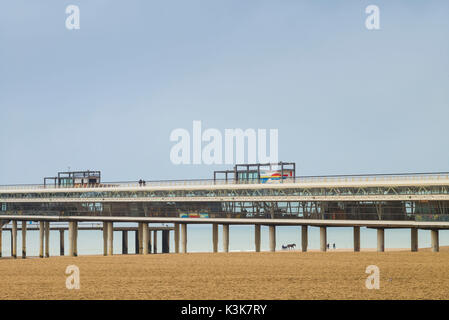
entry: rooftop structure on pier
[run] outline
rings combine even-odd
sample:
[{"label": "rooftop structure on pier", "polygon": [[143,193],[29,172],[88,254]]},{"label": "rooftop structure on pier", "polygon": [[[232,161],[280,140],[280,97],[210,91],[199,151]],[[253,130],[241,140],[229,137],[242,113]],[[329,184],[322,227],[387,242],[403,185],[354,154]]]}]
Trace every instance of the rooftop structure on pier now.
[{"label": "rooftop structure on pier", "polygon": [[[44,186],[70,187],[83,187],[99,185],[101,181],[101,171],[92,171],[88,170],[86,171],[78,171],[58,172],[58,175],[55,177],[44,177]],[[48,183],[50,180],[52,183]]]}]

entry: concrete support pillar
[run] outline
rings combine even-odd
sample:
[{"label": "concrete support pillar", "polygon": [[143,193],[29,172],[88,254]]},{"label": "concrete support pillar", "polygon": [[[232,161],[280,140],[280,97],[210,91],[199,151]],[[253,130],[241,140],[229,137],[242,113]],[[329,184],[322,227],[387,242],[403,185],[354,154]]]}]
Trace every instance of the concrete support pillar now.
[{"label": "concrete support pillar", "polygon": [[12,222],[12,228],[11,232],[12,240],[12,247],[11,256],[14,258],[18,257],[17,256],[17,222],[18,221],[14,220]]},{"label": "concrete support pillar", "polygon": [[229,224],[223,224],[223,252],[229,252]]},{"label": "concrete support pillar", "polygon": [[174,226],[174,239],[175,253],[179,253],[180,237],[180,228],[179,223],[175,223]]},{"label": "concrete support pillar", "polygon": [[137,228],[135,232],[135,254],[139,254],[139,228]]},{"label": "concrete support pillar", "polygon": [[377,251],[379,252],[383,252],[385,251],[385,247],[384,242],[385,241],[384,230],[383,228],[378,228],[377,231]]},{"label": "concrete support pillar", "polygon": [[169,247],[170,241],[170,231],[168,230],[162,230],[162,253],[169,253],[170,251]]},{"label": "concrete support pillar", "polygon": [[356,226],[354,227],[353,228],[353,238],[354,252],[360,252],[360,227]]},{"label": "concrete support pillar", "polygon": [[431,230],[431,244],[432,252],[439,252],[439,233],[438,229],[433,229],[435,230]]},{"label": "concrete support pillar", "polygon": [[2,257],[2,227],[3,227],[0,222],[0,257]]},{"label": "concrete support pillar", "polygon": [[143,239],[144,227],[144,223],[139,223],[138,227],[138,231],[139,237],[138,236],[139,244],[139,254],[143,254]]},{"label": "concrete support pillar", "polygon": [[261,225],[257,224],[255,226],[255,252],[260,252],[261,244]]},{"label": "concrete support pillar", "polygon": [[45,229],[45,257],[50,257],[50,223],[51,222],[47,221],[44,223]]},{"label": "concrete support pillar", "polygon": [[276,246],[276,226],[274,225],[269,225],[269,246],[270,252],[275,252]]},{"label": "concrete support pillar", "polygon": [[127,230],[123,230],[122,233],[122,254],[128,254],[128,232]]},{"label": "concrete support pillar", "polygon": [[22,258],[25,259],[26,257],[26,236],[27,228],[26,221],[22,221]]},{"label": "concrete support pillar", "polygon": [[42,258],[44,257],[44,239],[45,225],[44,221],[40,221],[39,224],[39,257]]},{"label": "concrete support pillar", "polygon": [[113,254],[113,222],[108,222],[108,255],[112,256]]},{"label": "concrete support pillar", "polygon": [[157,254],[157,230],[154,230],[153,233],[153,253],[156,254]]},{"label": "concrete support pillar", "polygon": [[320,251],[322,252],[326,252],[327,248],[327,227],[323,226],[321,226],[320,229]]},{"label": "concrete support pillar", "polygon": [[213,225],[212,223],[212,235],[213,247],[213,251],[214,253],[218,252],[218,224],[214,223]]},{"label": "concrete support pillar", "polygon": [[108,246],[107,242],[108,236],[108,224],[107,222],[103,222],[103,255],[106,256],[107,254],[107,250]]},{"label": "concrete support pillar", "polygon": [[181,241],[182,253],[187,253],[187,225],[188,224],[184,223],[182,224],[181,225]]},{"label": "concrete support pillar", "polygon": [[73,250],[73,229],[72,222],[69,221],[68,224],[68,256],[72,256]]},{"label": "concrete support pillar", "polygon": [[307,252],[308,244],[308,227],[307,225],[303,225],[302,227],[301,225],[301,248],[302,252]]},{"label": "concrete support pillar", "polygon": [[59,230],[60,236],[60,256],[64,256],[64,230],[62,229]]},{"label": "concrete support pillar", "polygon": [[411,228],[411,251],[413,252],[417,252],[418,250],[418,229],[416,228]]},{"label": "concrete support pillar", "polygon": [[69,250],[68,255],[72,257],[74,256],[74,232],[75,234],[74,226],[74,222],[72,221],[71,220],[68,224],[68,236]]},{"label": "concrete support pillar", "polygon": [[73,245],[74,255],[75,257],[78,256],[77,246],[78,242],[78,222],[76,221],[74,221],[74,241],[73,239],[74,243]]},{"label": "concrete support pillar", "polygon": [[13,233],[11,229],[10,232],[10,243],[11,249],[10,247],[11,256],[12,258],[13,246]]},{"label": "concrete support pillar", "polygon": [[142,254],[146,255],[149,254],[151,245],[150,244],[150,232],[147,223],[142,223],[142,227],[141,228],[142,232],[142,236],[143,248]]}]

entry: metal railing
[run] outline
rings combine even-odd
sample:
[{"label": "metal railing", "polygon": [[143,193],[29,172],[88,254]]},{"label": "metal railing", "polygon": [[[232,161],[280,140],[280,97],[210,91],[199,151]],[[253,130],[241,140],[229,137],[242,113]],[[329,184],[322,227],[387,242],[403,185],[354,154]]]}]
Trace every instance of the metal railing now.
[{"label": "metal railing", "polygon": [[[98,228],[102,228],[103,224],[100,222],[79,222],[77,227],[88,228],[94,228],[92,229]],[[68,222],[52,222],[51,227],[54,228],[68,228]],[[27,226],[27,228],[38,228],[39,226],[39,222],[33,221],[28,221]],[[3,225],[2,229],[11,229],[12,227],[12,223],[10,220],[7,224]],[[17,228],[21,229],[21,224],[19,223]]]},{"label": "metal railing", "polygon": [[66,186],[68,185],[60,186],[37,184],[0,185],[0,191],[5,190],[44,190],[87,188],[128,188],[151,187],[189,186],[235,185],[238,184],[274,184],[291,183],[295,184],[318,183],[341,183],[364,182],[381,182],[408,181],[412,182],[427,181],[437,181],[439,180],[449,182],[449,172],[439,172],[437,173],[424,173],[402,174],[382,174],[360,175],[341,175],[319,176],[304,176],[290,177],[278,180],[263,182],[257,179],[241,180],[237,181],[234,179],[203,179],[181,180],[164,180],[146,181],[143,184],[138,181],[116,182],[111,182],[96,184],[89,184]]}]

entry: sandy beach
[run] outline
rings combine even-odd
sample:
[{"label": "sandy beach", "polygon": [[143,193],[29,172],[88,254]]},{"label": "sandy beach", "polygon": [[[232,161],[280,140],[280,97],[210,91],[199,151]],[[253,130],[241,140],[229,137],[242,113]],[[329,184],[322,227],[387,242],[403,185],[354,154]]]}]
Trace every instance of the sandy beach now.
[{"label": "sandy beach", "polygon": [[[449,247],[442,247],[440,253],[433,253],[428,249],[422,249],[416,253],[398,249],[380,253],[367,249],[359,253],[348,252],[339,249],[324,253],[291,251],[253,253],[249,252],[168,254],[148,255],[119,255],[110,257],[98,256],[63,257],[16,259],[4,258],[0,259],[0,299],[449,299]],[[68,290],[65,285],[67,276],[64,271],[69,264],[79,266],[81,288],[77,290]],[[380,270],[380,290],[368,290],[365,286],[365,281],[368,275],[364,271],[368,265],[377,265]]]}]

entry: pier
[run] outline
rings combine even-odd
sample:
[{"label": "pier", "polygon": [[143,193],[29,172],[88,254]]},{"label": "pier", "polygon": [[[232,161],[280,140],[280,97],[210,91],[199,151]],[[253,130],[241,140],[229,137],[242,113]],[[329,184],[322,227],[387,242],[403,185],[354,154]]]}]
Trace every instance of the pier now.
[{"label": "pier", "polygon": [[[60,255],[78,256],[78,230],[101,230],[103,234],[103,255],[113,255],[114,235],[122,231],[122,254],[128,254],[128,233],[134,231],[136,254],[157,254],[158,231],[162,233],[162,253],[170,253],[170,239],[174,240],[174,253],[187,253],[187,248],[189,224],[210,224],[212,237],[211,248],[213,252],[229,252],[230,235],[229,230],[235,225],[254,225],[254,251],[261,252],[261,226],[268,227],[269,251],[275,252],[277,248],[276,234],[278,226],[297,226],[302,252],[308,252],[308,235],[310,228],[318,228],[320,236],[320,251],[327,252],[327,228],[332,227],[353,227],[353,252],[361,251],[360,228],[374,228],[377,233],[377,252],[385,252],[385,230],[397,228],[410,229],[410,251],[418,251],[418,230],[430,230],[432,252],[439,252],[439,231],[449,229],[449,173],[307,177],[295,176],[295,164],[282,162],[275,164],[238,165],[232,170],[214,172],[214,179],[122,182],[100,182],[100,171],[63,172],[54,177],[46,177],[43,185],[26,185],[0,186],[0,232],[11,232],[11,255],[17,258],[17,237],[20,232],[22,239],[22,258],[27,256],[26,237],[28,231],[39,231],[39,257],[49,257],[50,230],[60,230]],[[279,170],[268,176],[262,170],[263,166],[280,166]],[[150,224],[167,224],[169,227],[155,227]],[[218,235],[218,227],[222,225],[222,240]],[[64,234],[68,231],[68,243],[64,244]],[[218,174],[225,174],[225,179],[217,179]],[[116,227],[117,223],[134,225]],[[38,225],[26,225],[31,221]]]}]

